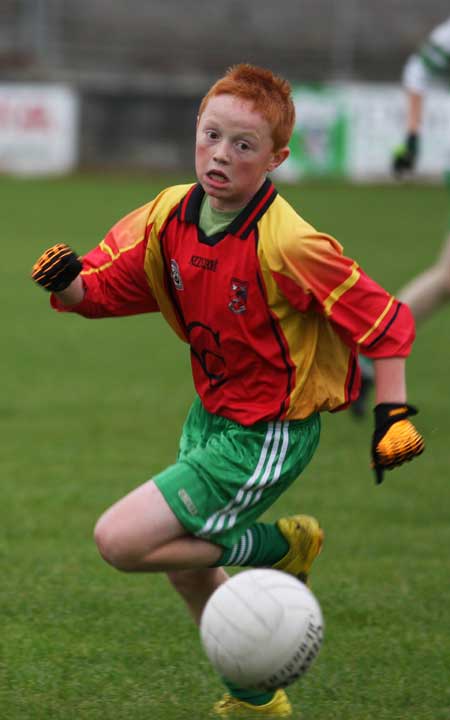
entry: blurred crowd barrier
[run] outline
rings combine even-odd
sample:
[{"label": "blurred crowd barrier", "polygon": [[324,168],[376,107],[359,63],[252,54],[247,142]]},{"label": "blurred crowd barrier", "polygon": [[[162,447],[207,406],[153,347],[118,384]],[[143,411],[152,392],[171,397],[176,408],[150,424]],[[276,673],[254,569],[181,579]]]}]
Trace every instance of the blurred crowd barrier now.
[{"label": "blurred crowd barrier", "polygon": [[77,168],[80,157],[79,148],[80,128],[79,105],[79,94],[69,87],[57,85],[27,84],[0,84],[0,171],[18,175],[60,174],[70,172]]},{"label": "blurred crowd barrier", "polygon": [[[85,96],[70,85],[34,84],[0,84],[0,172],[21,175],[64,174],[82,168],[113,170],[121,169],[155,171],[193,171],[195,123],[199,97],[174,97],[169,101],[165,98],[93,93]],[[403,141],[406,109],[404,93],[398,84],[346,83],[295,86],[296,123],[290,146],[291,155],[275,175],[285,182],[295,182],[302,178],[335,177],[360,181],[389,179],[393,149]],[[429,94],[426,105],[418,176],[430,179],[438,178],[449,165],[450,94],[434,88]]]},{"label": "blurred crowd barrier", "polygon": [[[297,181],[303,177],[343,177],[358,181],[385,179],[390,178],[392,153],[404,141],[405,131],[406,99],[404,92],[398,84],[348,83],[344,84],[296,87],[294,94],[296,107],[296,124],[291,143],[291,155],[278,172],[278,176],[285,180]],[[444,90],[435,88],[428,93],[424,111],[423,128],[417,176],[431,179],[439,177],[450,165],[450,94]]]}]

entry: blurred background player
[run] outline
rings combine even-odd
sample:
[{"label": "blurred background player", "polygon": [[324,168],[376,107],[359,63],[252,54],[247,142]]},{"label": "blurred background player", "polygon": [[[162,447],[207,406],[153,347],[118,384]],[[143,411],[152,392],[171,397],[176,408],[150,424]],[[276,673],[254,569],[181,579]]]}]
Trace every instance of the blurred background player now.
[{"label": "blurred background player", "polygon": [[[96,523],[95,538],[102,557],[115,568],[129,572],[166,572],[197,622],[211,593],[229,578],[223,566],[276,567],[305,581],[322,546],[323,532],[315,518],[300,514],[271,524],[256,521],[306,468],[320,440],[320,412],[345,409],[358,392],[357,347],[375,346],[377,404],[371,456],[379,484],[385,469],[391,469],[423,452],[423,440],[408,417],[417,413],[407,402],[404,366],[415,335],[411,313],[345,256],[337,240],[314,229],[279,195],[267,175],[287,158],[295,114],[289,83],[269,71],[249,65],[237,65],[214,84],[203,99],[198,113],[195,157],[198,182],[166,188],[156,198],[119,221],[99,245],[82,258],[62,243],[47,250],[33,266],[32,279],[50,292],[53,308],[94,318],[160,311],[177,335],[190,346],[193,378],[197,394],[183,428],[177,462],[115,503]],[[229,693],[214,706],[215,713],[222,716],[288,717],[293,712],[285,691],[262,693],[228,684]]]},{"label": "blurred background player", "polygon": [[[450,17],[444,22],[436,27],[419,50],[409,57],[404,67],[402,81],[406,94],[407,105],[405,139],[403,144],[395,150],[392,161],[392,171],[398,179],[414,172],[420,151],[420,143],[425,95],[428,88],[434,83],[438,83],[448,88],[450,81]],[[449,301],[450,295],[450,231],[446,237],[436,261],[398,291],[397,298],[409,306],[417,323],[422,321]],[[374,373],[371,361],[364,356],[360,356],[360,363],[362,379],[360,396],[351,406],[352,413],[357,417],[363,417],[368,409],[371,390],[374,382]],[[447,149],[447,158],[448,164],[445,176],[447,186],[450,191],[450,128]]]}]

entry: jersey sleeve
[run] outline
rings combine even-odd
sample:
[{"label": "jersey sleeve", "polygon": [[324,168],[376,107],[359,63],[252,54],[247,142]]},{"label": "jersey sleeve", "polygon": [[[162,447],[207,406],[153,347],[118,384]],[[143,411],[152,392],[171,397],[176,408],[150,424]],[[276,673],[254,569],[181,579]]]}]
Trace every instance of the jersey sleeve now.
[{"label": "jersey sleeve", "polygon": [[60,312],[74,312],[89,318],[99,318],[125,316],[158,311],[158,305],[153,296],[144,268],[144,262],[148,236],[151,227],[148,223],[149,214],[152,204],[149,203],[124,217],[111,229],[99,245],[82,257],[83,268],[81,275],[85,289],[85,296],[81,303],[71,306],[64,306],[53,293],[51,297],[51,305]]},{"label": "jersey sleeve", "polygon": [[280,270],[272,273],[281,290],[293,306],[302,311],[312,310],[323,314],[333,326],[346,344],[370,357],[405,357],[409,354],[415,335],[413,317],[408,307],[400,302],[368,276],[355,261],[345,256],[340,245],[334,238],[316,232],[311,228],[308,233],[288,244],[283,243],[279,249],[281,257]]}]

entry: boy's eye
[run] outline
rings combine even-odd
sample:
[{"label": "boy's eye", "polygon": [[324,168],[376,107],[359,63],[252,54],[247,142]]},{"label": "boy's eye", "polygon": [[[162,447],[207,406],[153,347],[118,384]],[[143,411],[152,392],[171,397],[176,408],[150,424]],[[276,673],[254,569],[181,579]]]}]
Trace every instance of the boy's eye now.
[{"label": "boy's eye", "polygon": [[206,133],[207,137],[211,139],[217,139],[218,135],[218,133],[214,130],[207,130]]},{"label": "boy's eye", "polygon": [[248,150],[250,148],[249,144],[245,141],[239,141],[237,144],[239,150],[244,151]]}]

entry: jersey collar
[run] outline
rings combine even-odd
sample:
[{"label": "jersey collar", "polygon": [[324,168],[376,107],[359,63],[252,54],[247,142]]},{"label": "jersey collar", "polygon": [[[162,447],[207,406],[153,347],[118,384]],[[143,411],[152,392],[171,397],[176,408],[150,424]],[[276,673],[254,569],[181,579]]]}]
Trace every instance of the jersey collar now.
[{"label": "jersey collar", "polygon": [[[254,228],[259,220],[273,202],[278,193],[272,182],[267,178],[261,187],[247,205],[231,223],[228,228],[215,236],[215,241],[228,234],[245,239]],[[180,204],[178,210],[179,219],[183,222],[196,224],[198,227],[201,203],[205,194],[203,187],[197,182],[188,192]]]}]

